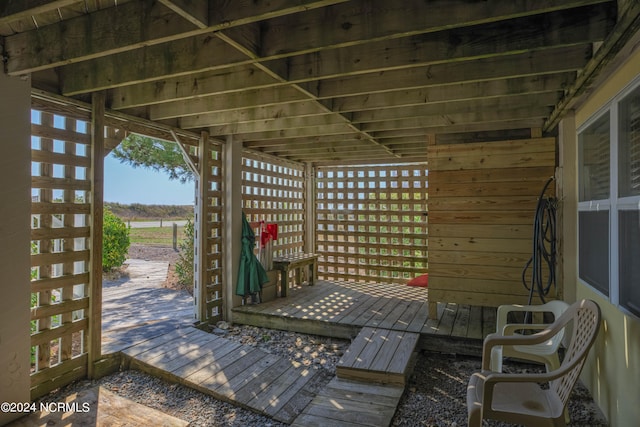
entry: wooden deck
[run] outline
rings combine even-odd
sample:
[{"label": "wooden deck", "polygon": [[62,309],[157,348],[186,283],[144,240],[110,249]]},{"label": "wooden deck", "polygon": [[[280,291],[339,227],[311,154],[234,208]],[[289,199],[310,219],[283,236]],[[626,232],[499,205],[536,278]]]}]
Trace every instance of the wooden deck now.
[{"label": "wooden deck", "polygon": [[287,297],[255,305],[247,305],[234,308],[233,318],[236,323],[350,339],[355,337],[363,327],[369,327],[417,333],[421,335],[420,348],[463,354],[480,355],[482,341],[487,334],[495,331],[495,308],[439,303],[437,319],[429,319],[428,289],[395,284],[318,281],[314,286],[296,286],[290,289]]},{"label": "wooden deck", "polygon": [[[63,402],[54,402],[67,404],[63,411],[56,406],[52,406],[52,411],[44,410],[32,413],[8,425],[8,427],[74,426],[109,426],[146,427],[151,426],[174,427],[187,427],[189,423],[160,411],[119,396],[102,387],[96,387],[69,395]],[[88,405],[89,411],[82,410]]]},{"label": "wooden deck", "polygon": [[112,353],[122,360],[122,366],[140,370],[190,387],[217,398],[294,425],[377,426],[389,425],[404,390],[417,346],[444,352],[479,354],[483,337],[495,329],[495,309],[439,303],[437,319],[429,320],[427,289],[390,284],[318,281],[314,286],[295,286],[289,289],[288,296],[264,303],[234,308],[233,316],[236,323],[321,335],[353,339],[352,345],[339,363],[337,376],[326,384],[315,371],[278,356],[213,335],[192,327],[192,300],[187,296],[159,287],[164,274],[162,265],[156,266],[156,272],[135,273],[138,266],[133,265],[131,278],[124,281],[107,284],[104,290],[103,334],[103,353]]},{"label": "wooden deck", "polygon": [[105,281],[103,285],[102,336],[102,354],[114,353],[140,342],[172,331],[178,328],[190,327],[194,321],[193,298],[185,291],[177,291],[161,287],[162,283],[166,280],[168,263],[164,262],[129,259],[127,271],[129,275],[117,280]]}]

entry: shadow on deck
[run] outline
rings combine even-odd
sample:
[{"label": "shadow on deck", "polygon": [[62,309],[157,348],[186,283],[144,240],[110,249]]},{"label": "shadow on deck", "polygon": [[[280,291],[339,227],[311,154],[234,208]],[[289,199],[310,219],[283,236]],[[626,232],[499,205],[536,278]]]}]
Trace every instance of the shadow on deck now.
[{"label": "shadow on deck", "polygon": [[[349,425],[357,418],[359,425],[389,425],[402,394],[418,348],[451,353],[479,355],[484,335],[495,330],[495,309],[439,303],[437,320],[429,319],[427,289],[390,284],[319,281],[315,286],[294,286],[287,297],[259,304],[238,307],[233,310],[234,323],[354,340],[342,361],[341,372],[327,384],[312,371],[281,357],[192,328],[192,301],[188,296],[159,287],[163,265],[157,265],[155,270],[104,286],[103,353],[109,355],[105,363],[105,372],[119,368],[134,368],[171,381],[183,384],[217,398],[294,425]],[[403,360],[403,367],[392,367],[399,360]],[[335,402],[339,402],[343,410],[335,410]],[[368,337],[358,335],[365,330]],[[397,344],[385,345],[393,339]],[[377,372],[369,365],[377,365]]]},{"label": "shadow on deck", "polygon": [[254,305],[245,305],[233,309],[233,321],[237,323],[332,337],[352,339],[365,327],[420,333],[419,348],[441,352],[480,356],[484,337],[495,330],[495,308],[439,303],[437,319],[429,319],[428,289],[388,283],[363,283],[319,281],[315,286],[293,286],[286,297]]}]

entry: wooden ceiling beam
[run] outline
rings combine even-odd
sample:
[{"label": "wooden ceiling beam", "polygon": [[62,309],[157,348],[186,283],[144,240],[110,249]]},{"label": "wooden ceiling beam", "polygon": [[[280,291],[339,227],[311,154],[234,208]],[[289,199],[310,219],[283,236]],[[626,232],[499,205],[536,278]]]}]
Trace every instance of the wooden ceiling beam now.
[{"label": "wooden ceiling beam", "polygon": [[[468,60],[519,53],[525,50],[533,50],[585,44],[603,40],[615,20],[615,14],[603,5],[598,4],[579,11],[560,11],[544,15],[527,17],[482,27],[461,28],[405,38],[399,38],[293,56],[286,61],[257,55],[261,44],[258,25],[236,27],[224,32],[212,33],[121,53],[104,58],[69,65],[62,68],[62,90],[65,95],[72,95],[130,84],[213,70],[255,62],[264,62],[266,67],[274,70],[288,81],[297,82],[443,63],[458,60]],[[226,43],[233,43],[234,49],[230,48]],[[224,37],[224,42],[215,38]]]},{"label": "wooden ceiling beam", "polygon": [[552,108],[547,106],[526,106],[516,108],[489,110],[477,110],[472,112],[464,113],[437,115],[366,123],[362,125],[363,130],[371,132],[407,128],[429,128],[465,124],[470,124],[486,122],[494,122],[506,121],[529,118],[538,118],[542,119],[549,114]]},{"label": "wooden ceiling beam", "polygon": [[[6,38],[6,48],[9,58],[6,69],[10,75],[19,75],[104,56],[210,32],[338,3],[347,0],[284,0],[276,2],[261,2],[253,4],[249,7],[237,7],[237,3],[224,0],[210,0],[209,5],[209,26],[200,29],[191,22],[159,2],[135,1],[97,11],[35,30],[17,34]],[[183,2],[171,2],[174,6]]]},{"label": "wooden ceiling beam", "polygon": [[167,7],[190,22],[197,27],[203,29],[209,27],[209,21],[208,17],[209,13],[207,2],[195,2],[188,0],[158,0]]},{"label": "wooden ceiling beam", "polygon": [[288,79],[292,81],[300,81],[312,79],[323,79],[433,64],[448,63],[458,60],[470,60],[544,49],[578,45],[602,41],[615,22],[615,13],[603,5],[594,5],[578,11],[573,10],[556,12],[501,22],[480,27],[459,28],[435,33],[375,42],[338,49],[324,50],[290,58],[288,62]]},{"label": "wooden ceiling beam", "polygon": [[[575,78],[575,72],[557,74],[532,76],[518,78],[454,84],[450,85],[412,89],[337,98],[327,100],[332,110],[338,112],[365,111],[397,106],[423,105],[442,102],[468,100],[483,98],[487,99],[510,95],[556,92],[568,86]],[[158,120],[209,113],[223,113],[259,107],[268,107],[308,100],[308,98],[295,89],[288,87],[257,89],[234,93],[201,97],[192,100],[163,103],[151,106],[149,113],[152,120]]]},{"label": "wooden ceiling beam", "polygon": [[534,94],[555,92],[569,86],[575,78],[575,71],[555,74],[539,75],[485,81],[465,82],[440,86],[417,88],[409,90],[401,90],[363,95],[341,97],[332,99],[332,108],[336,111],[364,111],[375,110],[392,106],[401,106],[422,105],[453,101],[461,101],[477,99],[488,99],[512,95]]},{"label": "wooden ceiling beam", "polygon": [[554,106],[559,96],[557,92],[547,92],[549,93],[506,96],[497,98],[482,98],[470,100],[445,102],[415,106],[380,109],[353,113],[352,120],[355,123],[364,123],[420,117],[439,115],[460,114],[470,114],[477,111],[506,110],[516,108],[534,106],[538,108],[543,106],[552,107]]},{"label": "wooden ceiling beam", "polygon": [[193,99],[162,103],[150,107],[149,113],[152,120],[160,120],[178,117],[183,117],[209,113],[226,113],[248,109],[274,107],[281,105],[295,105],[302,103],[309,102],[309,98],[290,86],[283,87],[270,87],[262,89],[253,89],[240,92],[213,95]]},{"label": "wooden ceiling beam", "polygon": [[[234,135],[257,132],[265,132],[304,128],[311,127],[338,125],[343,124],[348,125],[334,114],[326,113],[325,114],[306,117],[288,117],[269,120],[241,123],[236,123],[218,126],[212,126],[208,128],[211,135],[215,136],[228,135]],[[181,128],[188,129],[197,129],[203,126],[193,127],[186,125],[181,121]],[[190,119],[186,117],[184,120]]]},{"label": "wooden ceiling beam", "polygon": [[253,66],[242,66],[226,70],[222,70],[215,73],[205,73],[153,82],[111,89],[108,93],[108,102],[112,108],[118,110],[162,103],[191,100],[203,96],[219,95],[263,88],[272,88],[285,85],[283,83],[266,74]]},{"label": "wooden ceiling beam", "polygon": [[78,1],[76,0],[5,0],[0,3],[0,26],[24,19],[31,18],[32,16],[46,13],[57,10],[57,9],[69,6]]},{"label": "wooden ceiling beam", "polygon": [[528,1],[494,1],[472,2],[461,0],[453,0],[422,2],[391,2],[387,0],[367,0],[334,5],[297,16],[281,17],[267,21],[262,28],[262,48],[259,56],[266,57],[294,53],[310,53],[328,48],[350,46],[371,41],[402,37],[494,22],[601,3],[610,3],[610,0],[549,0],[532,2]]},{"label": "wooden ceiling beam", "polygon": [[542,74],[561,73],[578,70],[584,66],[591,54],[593,47],[589,44],[584,46],[566,47],[550,50],[528,52],[505,56],[485,58],[472,61],[460,61],[451,63],[389,71],[382,73],[372,73],[368,75],[353,76],[324,80],[317,83],[319,98],[328,98],[361,95],[379,92],[396,91],[400,88],[413,89],[457,83],[533,76]]},{"label": "wooden ceiling beam", "polygon": [[363,140],[362,136],[351,134],[343,134],[327,135],[307,137],[297,138],[291,138],[284,140],[272,140],[250,141],[244,142],[244,146],[250,148],[260,149],[268,147],[275,147],[277,146],[282,148],[291,146],[312,144],[321,145],[326,143],[330,144],[340,142],[350,142],[357,143]]},{"label": "wooden ceiling beam", "polygon": [[317,115],[325,115],[329,114],[325,110],[321,109],[315,101],[308,100],[303,102],[297,102],[265,107],[258,107],[222,112],[207,113],[183,117],[180,122],[182,127],[187,128],[191,128],[210,127],[250,123],[251,122],[265,122],[282,118],[307,117]]},{"label": "wooden ceiling beam", "polygon": [[[444,85],[535,76],[556,73],[565,73],[578,70],[585,64],[592,51],[591,45],[572,47],[564,47],[543,52],[537,51],[470,61],[464,61],[371,74],[309,82],[311,91],[316,90],[319,99],[339,97],[367,95],[381,92],[392,92],[400,90],[412,90]],[[216,72],[173,78],[112,89],[109,94],[111,109],[123,109],[183,100],[268,87],[288,85],[289,83],[268,75],[253,66],[245,66]]]},{"label": "wooden ceiling beam", "polygon": [[263,132],[259,132],[247,133],[242,135],[238,135],[238,138],[243,141],[261,141],[275,139],[283,139],[310,137],[333,135],[343,135],[347,134],[360,135],[353,131],[350,127],[345,124],[333,124],[335,125],[320,126],[291,129]]}]

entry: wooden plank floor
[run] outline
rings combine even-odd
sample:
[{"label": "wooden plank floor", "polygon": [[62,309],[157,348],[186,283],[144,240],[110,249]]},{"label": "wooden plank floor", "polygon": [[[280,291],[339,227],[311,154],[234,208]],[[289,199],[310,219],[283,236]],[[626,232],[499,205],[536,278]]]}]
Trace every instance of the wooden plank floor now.
[{"label": "wooden plank floor", "polygon": [[[67,409],[52,412],[45,410],[35,412],[8,425],[8,427],[73,426],[110,426],[145,427],[152,426],[175,427],[187,427],[189,423],[160,411],[119,396],[101,387],[96,387],[72,394],[59,403],[66,403]],[[90,411],[75,410],[75,408],[82,408],[87,404]]]},{"label": "wooden plank floor", "polygon": [[314,398],[318,380],[317,371],[275,355],[270,354],[251,346],[244,346],[221,337],[193,328],[175,330],[169,333],[141,342],[121,351],[131,368],[138,369],[171,381],[183,384],[219,399],[244,407],[286,423],[291,423],[305,406]]},{"label": "wooden plank floor", "polygon": [[167,333],[177,328],[189,327],[193,324],[194,318],[193,298],[185,291],[177,291],[161,287],[167,276],[168,263],[164,262],[129,259],[127,271],[128,275],[116,280],[105,281],[103,285],[102,334],[102,354],[115,353],[140,341]]},{"label": "wooden plank floor", "polygon": [[297,286],[290,289],[288,296],[259,304],[234,308],[234,322],[272,328],[345,338],[354,338],[364,326],[419,333],[430,338],[438,346],[449,341],[453,347],[450,351],[477,353],[485,336],[495,330],[495,308],[475,307],[467,305],[438,303],[438,315],[435,320],[429,319],[428,298],[428,289],[396,284],[362,283],[320,281],[314,286]]},{"label": "wooden plank floor", "polygon": [[319,391],[317,395],[292,424],[292,427],[361,427],[366,426],[377,427],[390,425],[404,390],[404,386],[376,384],[340,379],[336,377],[323,389]]},{"label": "wooden plank floor", "polygon": [[336,370],[338,378],[366,381],[404,386],[409,375],[413,369],[412,363],[417,342],[420,334],[404,331],[395,331],[387,329],[364,327],[354,340],[337,365]]}]

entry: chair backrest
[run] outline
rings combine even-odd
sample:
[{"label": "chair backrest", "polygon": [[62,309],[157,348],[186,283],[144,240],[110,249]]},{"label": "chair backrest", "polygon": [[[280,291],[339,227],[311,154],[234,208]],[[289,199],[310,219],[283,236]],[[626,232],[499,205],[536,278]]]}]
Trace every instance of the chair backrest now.
[{"label": "chair backrest", "polygon": [[569,306],[556,322],[566,325],[571,324],[571,334],[569,347],[567,349],[559,370],[566,370],[565,374],[557,379],[552,381],[550,386],[558,395],[565,406],[584,364],[587,354],[595,339],[600,325],[600,310],[598,305],[594,302],[590,300],[581,300]]}]

